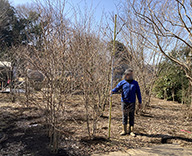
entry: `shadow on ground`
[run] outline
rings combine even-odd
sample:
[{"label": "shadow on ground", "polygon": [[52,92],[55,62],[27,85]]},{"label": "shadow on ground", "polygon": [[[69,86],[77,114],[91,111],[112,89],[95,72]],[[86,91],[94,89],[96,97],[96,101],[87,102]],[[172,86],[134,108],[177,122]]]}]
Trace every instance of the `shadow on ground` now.
[{"label": "shadow on ground", "polygon": [[[37,108],[33,107],[27,108],[13,108],[9,106],[3,106],[0,110],[0,132],[6,133],[7,137],[8,138],[4,141],[0,143],[0,155],[16,155],[23,156],[21,155],[49,156],[58,156],[79,155],[77,151],[73,152],[73,154],[70,153],[73,149],[69,152],[63,149],[59,149],[58,154],[55,155],[50,152],[49,144],[50,140],[47,134],[47,130],[46,126],[43,125],[38,122],[33,122],[39,120],[37,119],[41,119],[43,114],[38,116],[36,115],[26,115],[26,111],[32,111],[34,112]],[[11,108],[13,112],[10,111]]]},{"label": "shadow on ground", "polygon": [[137,133],[136,135],[149,137],[154,138],[161,138],[161,142],[162,144],[167,143],[172,139],[179,140],[187,141],[188,142],[192,142],[192,139],[178,136],[165,135],[161,134],[149,134],[141,133]]}]

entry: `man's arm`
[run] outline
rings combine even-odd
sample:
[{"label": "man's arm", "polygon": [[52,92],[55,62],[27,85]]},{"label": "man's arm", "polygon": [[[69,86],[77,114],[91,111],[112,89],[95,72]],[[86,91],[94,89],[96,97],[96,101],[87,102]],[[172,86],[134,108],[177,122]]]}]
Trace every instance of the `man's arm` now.
[{"label": "man's arm", "polygon": [[122,84],[121,80],[113,90],[112,88],[112,94],[115,93],[116,93],[122,88]]},{"label": "man's arm", "polygon": [[137,83],[136,92],[139,103],[140,105],[142,102],[142,101],[140,89],[138,82]]}]

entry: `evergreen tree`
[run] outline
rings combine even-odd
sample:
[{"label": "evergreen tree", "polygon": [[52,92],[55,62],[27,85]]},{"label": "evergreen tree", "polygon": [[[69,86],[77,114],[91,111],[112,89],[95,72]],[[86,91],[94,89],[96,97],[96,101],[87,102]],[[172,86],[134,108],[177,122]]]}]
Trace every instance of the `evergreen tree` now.
[{"label": "evergreen tree", "polygon": [[[176,101],[184,103],[188,103],[189,102],[189,98],[188,92],[189,82],[187,78],[185,76],[184,72],[181,67],[177,65],[168,59],[166,58],[160,65],[162,70],[156,82],[153,90],[156,96],[163,99]],[[187,54],[188,56],[189,50],[189,49],[185,47],[182,47],[180,50],[182,55],[180,56],[174,56],[177,57],[186,57]],[[172,55],[178,54],[179,53],[175,53],[175,51],[173,51],[169,54]]]}]

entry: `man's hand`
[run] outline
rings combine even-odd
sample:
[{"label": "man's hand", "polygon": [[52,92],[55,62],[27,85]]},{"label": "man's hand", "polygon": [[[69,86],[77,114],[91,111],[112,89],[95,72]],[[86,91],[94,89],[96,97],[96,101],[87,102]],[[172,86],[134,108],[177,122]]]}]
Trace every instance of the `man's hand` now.
[{"label": "man's hand", "polygon": [[140,110],[142,108],[142,104],[140,102],[138,107],[139,107]]},{"label": "man's hand", "polygon": [[109,91],[109,95],[112,95],[113,93],[113,91]]}]

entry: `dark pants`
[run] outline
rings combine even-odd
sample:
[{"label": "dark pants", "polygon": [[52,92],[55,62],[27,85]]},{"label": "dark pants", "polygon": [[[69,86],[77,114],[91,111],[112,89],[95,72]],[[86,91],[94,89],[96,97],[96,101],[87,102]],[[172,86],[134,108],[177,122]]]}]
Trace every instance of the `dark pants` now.
[{"label": "dark pants", "polygon": [[135,103],[129,103],[121,102],[122,109],[123,115],[122,119],[123,125],[127,125],[128,117],[129,115],[129,124],[130,126],[134,126],[134,115],[135,107]]}]

